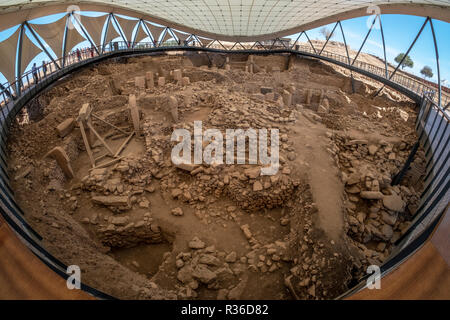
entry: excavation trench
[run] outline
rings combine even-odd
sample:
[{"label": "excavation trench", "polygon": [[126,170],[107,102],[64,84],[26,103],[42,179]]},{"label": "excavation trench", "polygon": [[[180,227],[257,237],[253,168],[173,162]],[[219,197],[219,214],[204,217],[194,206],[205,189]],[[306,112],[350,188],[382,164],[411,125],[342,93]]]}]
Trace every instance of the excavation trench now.
[{"label": "excavation trench", "polygon": [[[134,299],[331,299],[341,294],[364,275],[365,268],[371,264],[381,264],[389,254],[394,242],[408,227],[418,201],[421,187],[408,178],[401,186],[390,187],[390,179],[404,163],[415,140],[413,104],[389,88],[383,97],[372,98],[377,85],[365,78],[356,78],[356,94],[351,91],[350,79],[343,70],[314,60],[276,56],[230,56],[190,53],[183,56],[174,54],[155,57],[124,58],[99,64],[65,78],[33,101],[13,125],[9,142],[10,168],[17,200],[31,225],[44,236],[43,245],[54,255],[68,265],[78,264],[82,271],[83,282],[118,298]],[[272,175],[261,175],[262,163],[177,165],[171,161],[171,153],[177,142],[170,138],[176,128],[194,134],[194,121],[202,121],[203,130],[216,129],[225,137],[227,129],[279,129],[279,171]],[[420,151],[413,167],[420,168],[423,157]],[[247,160],[251,145],[246,143]]]}]

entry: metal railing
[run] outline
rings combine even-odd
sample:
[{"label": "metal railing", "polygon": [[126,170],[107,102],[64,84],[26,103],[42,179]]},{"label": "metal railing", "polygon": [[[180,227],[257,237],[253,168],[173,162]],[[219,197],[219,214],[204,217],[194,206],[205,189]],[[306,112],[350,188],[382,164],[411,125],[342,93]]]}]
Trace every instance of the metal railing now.
[{"label": "metal railing", "polygon": [[419,137],[418,142],[425,152],[425,173],[423,179],[423,190],[420,199],[420,203],[408,232],[397,242],[397,250],[401,250],[412,241],[431,223],[446,209],[450,201],[450,165],[449,161],[450,153],[450,129],[449,125],[450,121],[450,117],[448,112],[436,104],[428,95],[424,95],[416,122],[416,130]]},{"label": "metal railing", "polygon": [[[5,119],[6,115],[3,107],[8,107],[9,103],[31,87],[61,69],[84,60],[88,59],[114,51],[131,49],[136,50],[140,49],[145,50],[156,47],[167,47],[176,46],[179,44],[155,43],[151,42],[135,44],[129,42],[119,41],[100,46],[84,48],[80,50],[73,51],[64,57],[45,63],[25,73],[18,79],[12,83],[8,83],[0,84],[0,107],[2,111],[2,118]],[[413,78],[397,73],[392,76],[393,71],[382,68],[378,66],[350,58],[350,63],[346,56],[324,50],[319,53],[310,46],[297,45],[295,50],[283,47],[264,46],[260,44],[254,46],[250,49],[244,49],[240,46],[236,44],[229,48],[222,45],[215,47],[225,50],[236,51],[247,50],[264,51],[281,48],[293,53],[307,53],[311,55],[323,57],[363,70],[374,75],[388,79],[404,88],[421,96],[426,92],[437,92],[435,88]],[[445,106],[450,102],[450,95],[444,92],[442,93],[442,105]],[[200,43],[191,43],[184,46],[196,46],[201,47]],[[437,101],[437,95],[434,95],[434,101]]]},{"label": "metal railing", "polygon": [[[387,69],[371,64],[350,58],[350,65],[360,69],[384,78],[389,79],[392,81],[408,90],[413,92],[422,97],[426,93],[435,93],[437,88],[432,87],[411,77],[396,73],[392,77],[393,71],[391,70]],[[300,52],[307,52],[311,54],[323,56],[345,64],[349,64],[349,60],[346,56],[324,50],[319,55],[315,50],[309,46],[302,46],[298,46]],[[445,106],[450,102],[450,95],[442,91],[442,105]],[[433,94],[433,100],[438,104],[438,99],[436,94]]]},{"label": "metal railing", "polygon": [[[105,45],[87,48],[73,52],[62,58],[43,65],[22,75],[20,79],[11,84],[4,84],[0,95],[1,109],[0,134],[0,212],[21,237],[25,239],[34,253],[40,257],[47,265],[61,274],[63,270],[59,261],[47,253],[39,244],[40,237],[32,230],[23,217],[23,212],[15,201],[12,189],[9,184],[5,146],[9,126],[17,113],[27,102],[34,97],[44,88],[54,81],[78,68],[91,63],[112,57],[119,53],[131,55],[152,52],[161,52],[169,50],[194,50],[227,53],[291,53],[322,58],[327,61],[336,62],[340,65],[368,75],[373,75],[375,79],[387,79],[386,69],[363,62],[350,60],[345,56],[323,50],[320,55],[310,47],[297,47],[297,51],[290,48],[269,48],[259,45],[249,49],[235,48],[231,49],[220,49],[206,48],[199,43],[181,46],[176,44],[172,45],[149,43],[132,44],[125,42],[116,42]],[[449,149],[450,133],[448,112],[442,106],[438,106],[433,94],[435,90],[416,80],[402,75],[394,75],[390,82],[423,97],[421,101],[421,106],[417,119],[417,130],[419,137],[419,141],[424,148],[427,161],[427,171],[424,180],[424,190],[421,196],[420,205],[413,223],[407,232],[397,244],[396,250],[387,263],[385,269],[394,263],[396,258],[405,253],[415,240],[434,222],[447,206],[449,201]],[[94,295],[102,297],[102,293],[90,288]],[[447,104],[448,96],[443,96],[443,101]]]}]

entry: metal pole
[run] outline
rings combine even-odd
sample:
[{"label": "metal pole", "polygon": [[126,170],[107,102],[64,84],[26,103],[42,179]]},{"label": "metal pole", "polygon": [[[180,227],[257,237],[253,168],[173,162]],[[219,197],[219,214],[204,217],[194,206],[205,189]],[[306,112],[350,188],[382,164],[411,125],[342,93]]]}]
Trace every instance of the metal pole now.
[{"label": "metal pole", "polygon": [[161,40],[162,39],[161,41],[160,41],[158,46],[162,46],[161,45],[164,41],[166,35],[168,31],[168,28],[166,27],[162,34]]},{"label": "metal pole", "polygon": [[359,55],[369,36],[372,30],[378,16],[375,16],[375,17],[369,29],[369,30],[366,35],[361,46],[358,51],[351,65],[353,65]]},{"label": "metal pole", "polygon": [[327,38],[325,43],[321,50],[320,49],[319,55],[320,55],[326,46],[329,40],[332,36],[337,26],[339,21],[335,24],[335,25],[329,37]]},{"label": "metal pole", "polygon": [[297,39],[295,41],[291,47],[291,50],[293,48],[303,33],[303,30],[299,35]]},{"label": "metal pole", "polygon": [[384,34],[382,25],[381,16],[377,14],[380,27],[381,34],[383,47],[384,58],[385,66],[385,75],[386,79],[389,77],[388,66],[386,54],[386,50]]},{"label": "metal pole", "polygon": [[111,16],[111,13],[109,13],[107,20],[106,28],[105,31],[104,38],[102,42],[102,46],[101,53],[103,53],[106,45],[106,42],[105,44],[108,34],[109,28]]},{"label": "metal pole", "polygon": [[[52,62],[56,64],[55,60],[54,59],[50,54],[46,48],[42,43],[35,32],[28,23],[29,22],[25,21],[25,24],[28,28],[41,47],[47,55],[52,61]],[[57,67],[60,69],[60,68],[58,65]]]},{"label": "metal pole", "polygon": [[171,28],[168,28],[170,33],[174,39],[178,39],[178,41],[177,41],[180,46],[181,44],[181,39],[178,38],[172,30]]},{"label": "metal pole", "polygon": [[99,53],[99,52],[96,47],[94,43],[89,36],[83,25],[81,23],[76,16],[76,15],[73,16],[74,18],[77,22],[86,38],[87,38],[91,45],[92,46],[93,46],[97,53],[98,55]]},{"label": "metal pole", "polygon": [[197,42],[197,44],[201,44],[201,42],[197,36],[195,34],[194,36]]},{"label": "metal pole", "polygon": [[65,65],[66,59],[66,48],[67,40],[68,30],[68,26],[69,20],[71,16],[71,13],[69,13],[66,18],[66,24],[64,33],[63,46],[63,56],[62,67],[66,66]]},{"label": "metal pole", "polygon": [[20,84],[21,80],[21,63],[22,51],[22,47],[24,32],[24,23],[22,23],[20,27],[21,28],[19,36],[18,53],[17,61],[16,64],[16,68],[15,73],[16,71],[16,80],[17,78],[16,84],[16,88],[18,95],[16,96],[20,96],[21,92]]},{"label": "metal pole", "polygon": [[431,30],[432,32],[435,50],[436,57],[436,61],[438,78],[438,105],[441,106],[442,95],[441,80],[440,75],[440,71],[439,54],[437,44],[434,27],[431,18],[429,18]]},{"label": "metal pole", "polygon": [[[427,17],[421,28],[416,36],[414,40],[410,46],[407,51],[404,55],[400,62],[397,66],[393,72],[389,77],[389,80],[392,79],[392,78],[404,61],[410,52],[416,42],[421,34],[424,28],[430,19],[431,18]],[[384,87],[386,85],[383,85],[378,91],[375,95],[375,97],[379,94]]]},{"label": "metal pole", "polygon": [[[341,26],[341,21],[338,21],[339,25],[342,35],[344,41],[344,45],[345,45],[348,62],[349,66],[351,60],[349,54],[347,45],[345,35],[343,31],[342,24]],[[351,70],[350,69],[351,80],[352,90],[353,94],[355,92],[354,85],[353,71]]]},{"label": "metal pole", "polygon": [[270,50],[273,49],[274,46],[278,38],[276,38],[272,44],[270,48]]},{"label": "metal pole", "polygon": [[153,36],[149,30],[145,22],[143,22],[142,25],[143,25],[145,30],[143,31],[147,31],[147,35],[148,35],[153,43],[154,46],[156,46],[156,41],[153,37]]},{"label": "metal pole", "polygon": [[224,46],[223,45],[219,40],[215,40],[226,50],[228,49]]},{"label": "metal pole", "polygon": [[119,32],[125,43],[127,43],[127,39],[125,37],[123,33],[120,25],[116,19],[113,13],[111,13],[113,20],[116,24],[117,28],[119,31]]},{"label": "metal pole", "polygon": [[132,41],[132,47],[134,48],[138,33],[139,33],[140,28],[142,20],[141,18],[138,23],[138,25],[136,30],[135,35]]},{"label": "metal pole", "polygon": [[210,47],[216,40],[214,40],[207,45],[205,44],[204,46],[202,42],[202,46],[206,48],[206,47]]},{"label": "metal pole", "polygon": [[310,39],[309,36],[308,37],[306,30],[304,33],[308,40],[308,41],[313,49],[314,53],[317,54],[317,52]]}]

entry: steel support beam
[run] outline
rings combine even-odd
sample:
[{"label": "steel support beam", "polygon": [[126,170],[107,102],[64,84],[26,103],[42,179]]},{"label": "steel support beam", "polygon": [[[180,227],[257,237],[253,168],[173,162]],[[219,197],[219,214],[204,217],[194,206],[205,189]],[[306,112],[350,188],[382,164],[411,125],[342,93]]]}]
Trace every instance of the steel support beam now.
[{"label": "steel support beam", "polygon": [[17,96],[20,96],[21,92],[21,84],[23,84],[23,83],[21,79],[21,68],[22,48],[23,38],[25,30],[24,27],[24,23],[22,23],[20,27],[20,30],[17,56],[15,73],[16,77],[16,88]]},{"label": "steel support beam", "polygon": [[86,38],[90,43],[92,47],[96,50],[97,54],[100,54],[97,48],[94,43],[91,39],[84,27],[81,23],[76,16],[77,15],[73,15],[73,16],[75,20],[78,24],[83,33]]},{"label": "steel support beam", "polygon": [[47,49],[43,44],[38,37],[36,33],[31,27],[26,20],[25,24],[41,47],[54,64],[56,65],[58,69],[61,69],[59,65],[58,65],[54,59],[50,54]]},{"label": "steel support beam", "polygon": [[168,27],[166,27],[162,33],[162,35],[160,35],[161,40],[162,39],[160,42],[158,41],[156,41],[160,43],[158,43],[158,47],[161,46],[164,41],[164,39],[168,31]]},{"label": "steel support beam", "polygon": [[334,26],[331,33],[330,32],[330,36],[327,38],[325,43],[321,50],[320,49],[319,55],[321,54],[329,41],[329,39],[331,39],[337,26],[339,21],[334,25]]},{"label": "steel support beam", "polygon": [[368,38],[370,34],[377,19],[378,15],[373,19],[373,20],[368,32],[367,33],[357,53],[354,58],[352,64],[351,62],[352,66],[357,59]]},{"label": "steel support beam", "polygon": [[197,36],[198,35],[193,34],[193,35],[195,39],[199,45],[202,45],[202,43]]},{"label": "steel support beam", "polygon": [[310,39],[309,36],[308,37],[306,30],[304,33],[307,38],[308,41],[313,49],[314,53],[318,54],[317,53],[317,52]]},{"label": "steel support beam", "polygon": [[145,22],[141,18],[142,24],[142,25],[148,36],[151,40],[154,46],[156,47],[156,41],[158,41],[154,39],[152,34],[148,28]]},{"label": "steel support beam", "polygon": [[137,37],[138,34],[140,29],[139,29],[141,25],[142,21],[142,19],[139,19],[136,31],[134,36],[132,40],[132,46],[130,47],[134,48]]},{"label": "steel support beam", "polygon": [[274,47],[277,40],[277,37],[273,42],[269,50],[273,49],[273,47]]},{"label": "steel support beam", "polygon": [[122,29],[120,25],[115,17],[113,13],[111,13],[112,18],[116,25],[122,38],[127,45],[128,41],[125,37],[125,36],[122,31]]},{"label": "steel support beam", "polygon": [[[344,42],[345,50],[346,48],[346,53],[348,61],[348,64],[351,65],[351,60],[350,58],[348,49],[345,36],[341,22],[342,21],[338,21],[338,22],[341,32]],[[355,93],[354,82],[353,73],[351,69],[350,72],[351,78],[352,92]]]},{"label": "steel support beam", "polygon": [[106,45],[106,41],[109,29],[111,17],[112,14],[110,13],[109,12],[108,17],[106,20],[106,27],[104,37],[102,42],[101,43],[102,48],[101,51],[103,54]]},{"label": "steel support beam", "polygon": [[384,57],[385,69],[385,76],[387,80],[389,76],[387,59],[386,50],[385,40],[384,35],[382,23],[380,14],[379,16],[378,14],[378,19],[380,27],[380,29],[382,40]]},{"label": "steel support beam", "polygon": [[[406,58],[409,54],[414,45],[420,36],[423,30],[430,19],[428,16],[425,21],[419,31],[412,43],[405,54],[404,55],[400,62],[392,73],[389,77],[388,79],[390,80],[395,74]],[[380,93],[385,86],[383,85],[377,92],[375,95],[375,98]]]},{"label": "steel support beam", "polygon": [[69,13],[66,18],[66,24],[64,32],[63,45],[63,52],[62,57],[63,55],[62,67],[66,66],[65,65],[66,59],[66,47],[67,41],[68,29],[68,25],[70,20],[69,20],[72,14],[73,13]]},{"label": "steel support beam", "polygon": [[433,23],[431,18],[429,18],[430,25],[432,33],[434,43],[436,59],[437,72],[438,82],[438,105],[442,107],[441,105],[442,101],[442,89],[441,84],[440,69],[439,54],[436,37],[434,28]]},{"label": "steel support beam", "polygon": [[293,44],[290,48],[291,49],[295,47],[295,45],[301,36],[304,32],[302,31],[296,39]]},{"label": "steel support beam", "polygon": [[219,40],[216,40],[226,51],[227,49]]},{"label": "steel support beam", "polygon": [[172,29],[168,27],[168,29],[167,27],[168,31],[173,38],[176,39],[178,44],[181,45],[181,41],[175,34],[172,30]]}]

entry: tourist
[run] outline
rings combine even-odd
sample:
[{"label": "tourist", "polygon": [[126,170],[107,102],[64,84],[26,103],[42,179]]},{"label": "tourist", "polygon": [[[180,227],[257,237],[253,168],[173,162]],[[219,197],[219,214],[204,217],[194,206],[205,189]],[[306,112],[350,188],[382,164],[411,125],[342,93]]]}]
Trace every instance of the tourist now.
[{"label": "tourist", "polygon": [[36,64],[35,62],[32,67],[32,72],[34,80],[34,83],[37,84],[38,82],[38,76]]},{"label": "tourist", "polygon": [[47,68],[47,66],[45,60],[43,60],[42,63],[42,68],[44,76],[46,76]]}]

